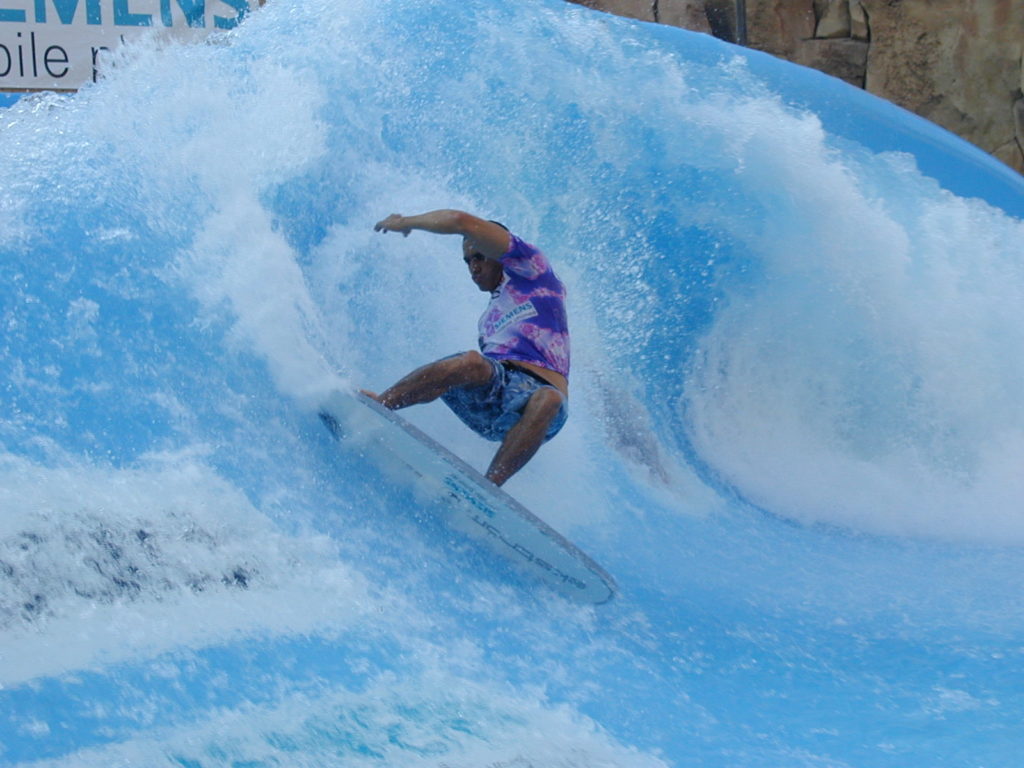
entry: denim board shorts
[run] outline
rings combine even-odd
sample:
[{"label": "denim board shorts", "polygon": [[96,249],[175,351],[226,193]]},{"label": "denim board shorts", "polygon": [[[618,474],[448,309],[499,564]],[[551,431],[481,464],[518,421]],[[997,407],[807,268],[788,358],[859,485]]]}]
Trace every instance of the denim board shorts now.
[{"label": "denim board shorts", "polygon": [[[468,427],[486,439],[494,441],[502,441],[506,434],[519,420],[528,402],[534,393],[543,387],[554,387],[535,376],[515,367],[502,365],[500,361],[484,357],[492,365],[493,373],[490,383],[474,387],[457,387],[451,389],[440,398]],[[562,406],[550,424],[545,437],[545,442],[553,438],[562,428],[568,417],[567,404],[563,397]]]}]

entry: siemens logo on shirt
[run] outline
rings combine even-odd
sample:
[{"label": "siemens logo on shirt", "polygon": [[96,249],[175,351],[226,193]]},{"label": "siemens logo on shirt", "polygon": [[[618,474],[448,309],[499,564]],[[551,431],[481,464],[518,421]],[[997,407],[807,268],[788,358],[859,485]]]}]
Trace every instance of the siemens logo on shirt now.
[{"label": "siemens logo on shirt", "polygon": [[531,301],[527,301],[501,316],[494,324],[493,329],[494,333],[500,332],[513,322],[534,317],[539,314]]}]

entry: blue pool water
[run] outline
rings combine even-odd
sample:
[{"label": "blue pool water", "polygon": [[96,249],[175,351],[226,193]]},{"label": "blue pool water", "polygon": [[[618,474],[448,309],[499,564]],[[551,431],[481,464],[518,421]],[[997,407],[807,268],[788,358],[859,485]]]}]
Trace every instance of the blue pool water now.
[{"label": "blue pool water", "polygon": [[[0,112],[0,386],[0,764],[62,766],[401,766],[438,768],[1016,766],[1024,743],[1024,252],[1024,184],[1019,176],[938,128],[828,77],[696,34],[619,19],[556,0],[510,3],[493,0],[275,0],[212,45],[164,48],[145,42],[123,51],[112,77],[73,96],[31,96]],[[571,422],[506,488],[610,570],[623,591],[599,609],[570,604],[438,524],[435,508],[356,450],[337,447],[316,420],[316,403],[335,386],[383,387],[418,363],[473,346],[481,302],[451,237],[375,235],[378,218],[458,206],[503,221],[549,254],[570,290],[573,355]],[[481,468],[492,451],[437,404],[405,412],[416,423]]]}]

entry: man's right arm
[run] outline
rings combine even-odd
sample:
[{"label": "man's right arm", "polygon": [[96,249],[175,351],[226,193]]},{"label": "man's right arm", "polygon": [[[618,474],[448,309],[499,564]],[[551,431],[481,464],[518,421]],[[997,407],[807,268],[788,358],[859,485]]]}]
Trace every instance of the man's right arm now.
[{"label": "man's right arm", "polygon": [[378,232],[398,231],[407,237],[413,228],[437,234],[459,234],[471,240],[478,251],[488,258],[498,260],[508,250],[510,243],[510,236],[507,230],[496,224],[463,211],[448,209],[443,209],[412,216],[391,215],[376,224],[374,228]]}]

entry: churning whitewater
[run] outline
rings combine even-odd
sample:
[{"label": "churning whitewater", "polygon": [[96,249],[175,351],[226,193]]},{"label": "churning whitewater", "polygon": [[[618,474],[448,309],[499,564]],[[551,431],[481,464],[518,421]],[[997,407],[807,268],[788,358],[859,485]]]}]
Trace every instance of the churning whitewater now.
[{"label": "churning whitewater", "polygon": [[[32,95],[0,111],[0,392],[0,764],[14,766],[397,766],[441,768],[1014,766],[1024,711],[1024,472],[1024,183],[1012,172],[941,130],[835,80],[705,36],[613,17],[556,0],[271,1],[234,30],[194,46],[145,41],[121,49],[106,78],[72,96]],[[475,347],[481,295],[467,280],[457,240],[422,235],[383,238],[371,229],[382,216],[454,206],[502,221],[547,253],[568,289],[573,345],[570,422],[505,488],[614,575],[622,594],[600,608],[570,604],[441,523],[441,504],[350,446],[336,444],[316,418],[317,405],[336,387],[382,388],[419,363]],[[480,470],[494,451],[436,403],[402,413]]]}]

